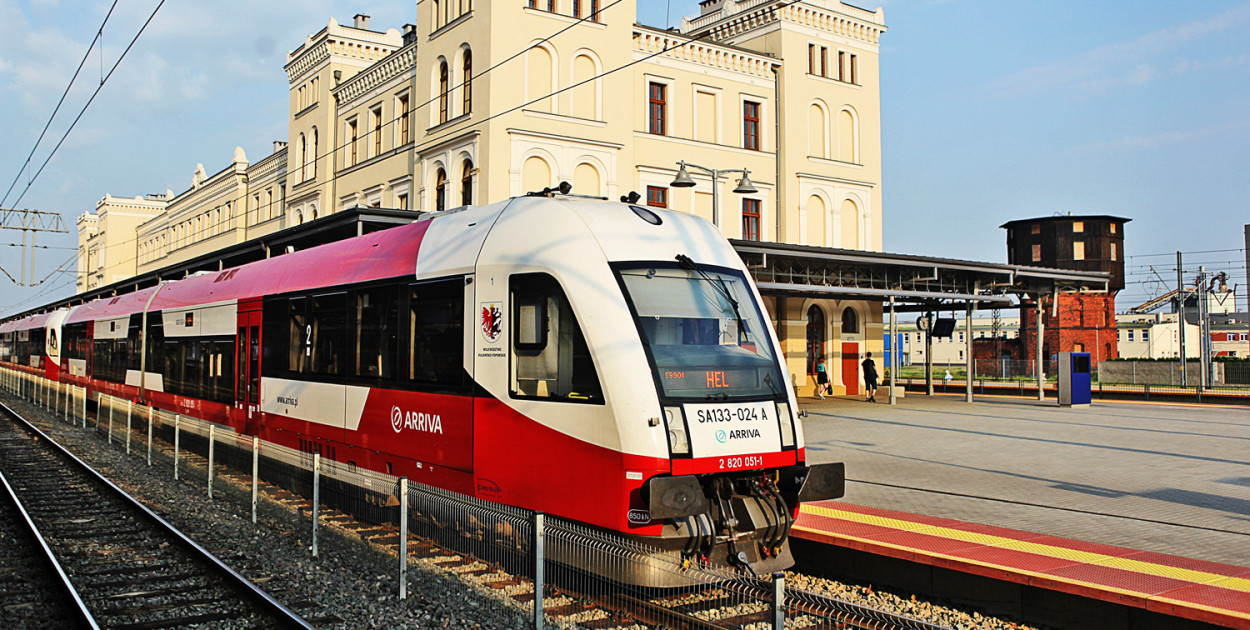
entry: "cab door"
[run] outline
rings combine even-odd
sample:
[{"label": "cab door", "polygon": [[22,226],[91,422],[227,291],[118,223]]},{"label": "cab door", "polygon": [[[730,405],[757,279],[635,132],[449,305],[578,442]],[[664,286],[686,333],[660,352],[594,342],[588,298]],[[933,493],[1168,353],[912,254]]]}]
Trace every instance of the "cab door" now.
[{"label": "cab door", "polygon": [[236,359],[235,374],[235,405],[234,414],[237,425],[242,427],[245,434],[258,436],[260,416],[260,353],[262,312],[258,310],[245,311],[239,306],[235,354]]}]

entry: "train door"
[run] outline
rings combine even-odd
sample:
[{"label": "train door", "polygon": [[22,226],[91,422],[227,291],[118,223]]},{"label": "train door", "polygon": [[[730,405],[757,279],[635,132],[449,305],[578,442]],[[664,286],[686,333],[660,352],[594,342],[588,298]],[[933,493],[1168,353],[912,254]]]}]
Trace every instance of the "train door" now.
[{"label": "train door", "polygon": [[236,420],[243,428],[244,433],[248,435],[258,435],[260,415],[260,342],[262,314],[261,310],[244,311],[240,309],[238,316],[236,343],[235,390],[235,408],[234,413]]}]

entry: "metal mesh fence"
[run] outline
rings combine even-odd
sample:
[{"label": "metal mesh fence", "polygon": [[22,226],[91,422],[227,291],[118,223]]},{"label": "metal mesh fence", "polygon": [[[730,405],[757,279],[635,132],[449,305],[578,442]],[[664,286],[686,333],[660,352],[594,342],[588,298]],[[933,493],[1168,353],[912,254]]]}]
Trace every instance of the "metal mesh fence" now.
[{"label": "metal mesh fence", "polygon": [[[290,498],[289,511],[313,532],[315,550],[316,528],[352,519],[362,539],[403,549],[395,564],[402,577],[416,563],[450,572],[499,595],[500,603],[533,615],[537,606],[544,621],[565,627],[596,628],[610,622],[641,627],[684,627],[696,618],[723,628],[837,627],[848,614],[899,623],[893,616],[721,568],[684,562],[679,555],[612,532],[432,487],[235,433],[227,427],[103,394],[90,403],[83,388],[63,387],[14,370],[0,370],[0,385],[7,393],[42,403],[60,419],[83,425],[121,451],[130,442],[130,456],[142,458],[180,481],[205,488],[215,500],[252,510],[255,483],[265,483],[271,498]],[[931,627],[903,620],[903,625],[919,628]],[[401,579],[401,595],[408,585]]]}]

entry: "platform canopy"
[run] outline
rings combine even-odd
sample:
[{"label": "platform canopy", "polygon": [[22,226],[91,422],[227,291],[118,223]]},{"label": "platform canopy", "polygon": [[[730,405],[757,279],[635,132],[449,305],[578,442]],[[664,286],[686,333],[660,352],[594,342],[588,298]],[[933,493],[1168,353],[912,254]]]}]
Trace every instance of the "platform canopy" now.
[{"label": "platform canopy", "polygon": [[1089,272],[833,248],[738,240],[730,242],[751,271],[762,295],[775,297],[853,299],[887,302],[892,297],[902,311],[926,310],[940,303],[944,307],[974,305],[989,308],[1012,308],[1025,296],[1049,295],[1057,292],[1106,291],[1110,276],[1104,272]]}]

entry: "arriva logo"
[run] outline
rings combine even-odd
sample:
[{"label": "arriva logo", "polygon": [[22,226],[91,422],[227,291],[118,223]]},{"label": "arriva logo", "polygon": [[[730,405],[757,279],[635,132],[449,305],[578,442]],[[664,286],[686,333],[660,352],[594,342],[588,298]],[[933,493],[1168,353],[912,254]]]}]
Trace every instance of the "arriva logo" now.
[{"label": "arriva logo", "polygon": [[391,412],[391,422],[392,428],[397,434],[404,429],[433,433],[443,434],[440,415],[414,412],[405,412],[395,405]]},{"label": "arriva logo", "polygon": [[723,430],[718,430],[715,434],[715,439],[720,443],[724,444],[727,439],[727,433]]}]

